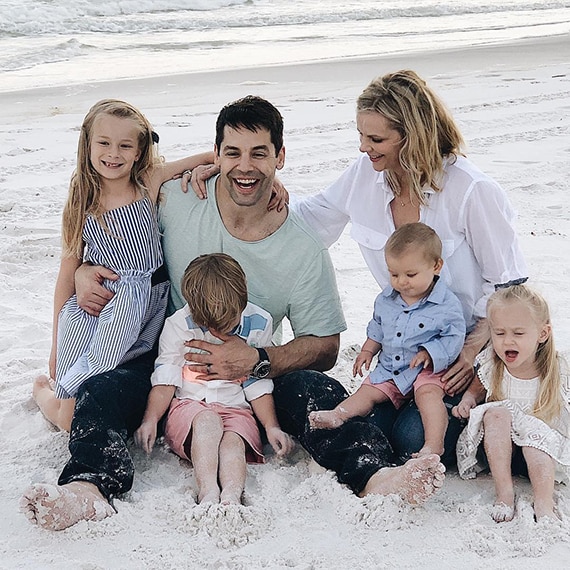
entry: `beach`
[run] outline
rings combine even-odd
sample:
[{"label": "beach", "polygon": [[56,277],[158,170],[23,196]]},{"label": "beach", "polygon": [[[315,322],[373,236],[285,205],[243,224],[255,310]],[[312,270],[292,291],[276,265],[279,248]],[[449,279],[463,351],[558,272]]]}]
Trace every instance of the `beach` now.
[{"label": "beach", "polygon": [[[78,83],[0,93],[0,310],[2,314],[0,406],[0,568],[55,569],[138,569],[142,568],[263,569],[492,568],[525,570],[538,567],[570,568],[570,489],[562,485],[555,488],[560,521],[533,521],[532,491],[527,480],[517,479],[516,517],[511,523],[495,524],[490,516],[494,486],[488,473],[464,482],[452,468],[441,491],[423,506],[412,509],[395,496],[359,499],[318,466],[299,447],[287,461],[268,456],[267,464],[247,468],[246,508],[212,512],[195,504],[192,468],[159,444],[149,458],[133,447],[136,475],[133,490],[114,501],[118,514],[99,522],[83,522],[56,534],[31,525],[17,508],[24,487],[34,482],[55,482],[68,456],[67,435],[49,427],[30,396],[33,377],[46,372],[51,340],[52,297],[59,264],[61,214],[74,164],[79,126],[90,105],[105,97],[123,98],[142,109],[160,135],[160,152],[170,160],[212,148],[216,115],[225,103],[250,93],[269,98],[282,112],[285,123],[286,164],[279,176],[291,193],[306,196],[333,182],[359,154],[354,112],[356,96],[374,76],[402,68],[416,69],[443,98],[464,132],[467,156],[504,187],[518,214],[516,226],[530,270],[530,281],[550,302],[557,347],[570,355],[570,318],[565,291],[570,278],[568,185],[570,181],[570,36],[562,35],[501,44],[372,57],[346,57],[328,61]],[[341,354],[331,374],[353,391],[359,383],[351,375],[355,350],[364,340],[377,289],[347,228],[339,241],[330,248],[348,327],[341,337]]]}]

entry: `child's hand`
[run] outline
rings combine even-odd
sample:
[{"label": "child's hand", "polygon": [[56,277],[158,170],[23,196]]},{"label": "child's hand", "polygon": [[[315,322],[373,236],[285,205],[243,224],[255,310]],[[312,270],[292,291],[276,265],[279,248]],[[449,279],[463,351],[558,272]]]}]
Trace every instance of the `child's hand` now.
[{"label": "child's hand", "polygon": [[421,365],[424,370],[432,364],[432,360],[428,352],[424,349],[422,349],[414,356],[410,362],[410,368],[414,368]]},{"label": "child's hand", "polygon": [[290,453],[294,447],[294,442],[292,438],[278,427],[273,427],[266,430],[267,438],[273,449],[278,457],[282,457]]},{"label": "child's hand", "polygon": [[357,375],[362,377],[362,367],[364,366],[367,371],[370,369],[371,362],[374,355],[370,351],[366,350],[362,350],[358,355],[353,366],[353,376],[356,377]]},{"label": "child's hand", "polygon": [[157,432],[157,423],[150,421],[143,421],[140,427],[135,431],[134,436],[135,443],[140,447],[148,454],[150,454],[156,440]]},{"label": "child's hand", "polygon": [[477,401],[470,393],[465,393],[462,398],[458,405],[454,406],[451,411],[452,415],[457,418],[461,419],[465,419],[469,418],[470,414],[470,410],[477,406]]}]

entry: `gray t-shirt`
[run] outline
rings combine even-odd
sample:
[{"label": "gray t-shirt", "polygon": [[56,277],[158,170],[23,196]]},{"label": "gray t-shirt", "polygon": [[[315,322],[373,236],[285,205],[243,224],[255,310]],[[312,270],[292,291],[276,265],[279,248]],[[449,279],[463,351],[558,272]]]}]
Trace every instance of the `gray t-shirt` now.
[{"label": "gray t-shirt", "polygon": [[272,315],[275,330],[285,316],[289,319],[295,337],[310,335],[322,337],[337,334],[346,329],[332,264],[327,250],[318,237],[293,213],[289,212],[286,220],[278,230],[266,238],[253,242],[242,241],[232,236],[225,228],[217,207],[214,177],[207,181],[208,200],[199,200],[193,192],[182,193],[178,181],[169,182],[162,186],[159,211],[159,223],[165,260],[171,282],[170,314],[185,304],[180,289],[180,282],[187,265],[199,255],[211,253],[226,253],[238,261],[246,274],[249,300],[267,310]]}]

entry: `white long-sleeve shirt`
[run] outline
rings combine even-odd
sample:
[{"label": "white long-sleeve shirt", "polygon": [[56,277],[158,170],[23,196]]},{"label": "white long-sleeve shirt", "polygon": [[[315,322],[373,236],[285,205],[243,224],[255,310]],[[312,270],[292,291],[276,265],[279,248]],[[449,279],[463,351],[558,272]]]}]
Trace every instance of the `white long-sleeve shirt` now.
[{"label": "white long-sleeve shirt", "polygon": [[[477,319],[485,316],[486,303],[496,286],[527,279],[528,272],[513,225],[514,212],[503,189],[463,156],[445,158],[442,191],[437,192],[427,186],[424,191],[428,204],[420,207],[420,221],[432,227],[442,240],[444,265],[441,276],[461,301],[468,331],[472,330]],[[390,206],[394,195],[382,172],[375,172],[367,155],[363,154],[338,180],[318,194],[303,198],[292,197],[291,207],[329,246],[336,241],[349,221],[351,222],[351,237],[358,243],[366,263],[381,289],[389,285],[389,276],[384,257],[384,245],[395,228]]]},{"label": "white long-sleeve shirt", "polygon": [[[184,368],[188,363],[183,356],[190,350],[184,345],[185,341],[197,339],[217,344],[221,342],[208,331],[196,325],[192,319],[187,304],[166,320],[159,341],[159,354],[155,362],[155,369],[151,377],[152,385],[167,385],[176,386],[175,397],[179,399],[191,399],[211,403],[216,402],[230,407],[249,408],[248,402],[273,391],[273,381],[269,379],[248,378],[242,383],[238,381],[222,380],[201,381],[195,379],[196,374],[189,371],[184,374]],[[240,323],[234,333],[250,345],[256,347],[270,346],[272,335],[272,317],[268,312],[249,302],[241,316]]]}]

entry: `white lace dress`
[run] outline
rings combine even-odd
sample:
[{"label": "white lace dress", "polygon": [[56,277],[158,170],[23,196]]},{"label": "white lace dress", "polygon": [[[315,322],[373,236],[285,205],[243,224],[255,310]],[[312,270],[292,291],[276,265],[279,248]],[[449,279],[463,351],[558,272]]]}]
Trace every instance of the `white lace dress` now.
[{"label": "white lace dress", "polygon": [[[465,479],[473,478],[487,467],[484,455],[478,451],[484,436],[483,416],[490,407],[503,406],[510,410],[512,417],[511,437],[514,444],[521,447],[532,447],[542,450],[556,460],[556,479],[568,484],[570,480],[570,377],[565,362],[561,359],[560,365],[564,406],[560,417],[548,424],[530,414],[538,392],[539,378],[523,380],[513,376],[505,369],[502,389],[506,399],[501,401],[484,403],[471,410],[468,424],[460,435],[457,446],[458,471],[461,477]],[[489,390],[491,380],[492,360],[492,347],[489,347],[477,357],[478,369],[478,376],[485,388]]]}]

